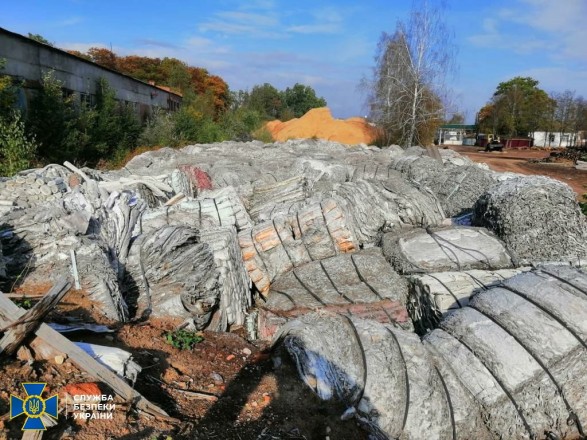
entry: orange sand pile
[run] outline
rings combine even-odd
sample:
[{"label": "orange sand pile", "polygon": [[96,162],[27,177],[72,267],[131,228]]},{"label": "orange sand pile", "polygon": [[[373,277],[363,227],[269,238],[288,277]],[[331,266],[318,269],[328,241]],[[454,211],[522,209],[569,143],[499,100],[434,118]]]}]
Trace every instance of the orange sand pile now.
[{"label": "orange sand pile", "polygon": [[266,127],[275,141],[285,141],[289,139],[317,138],[347,144],[371,143],[377,138],[377,132],[376,128],[368,123],[365,119],[358,117],[351,118],[343,120],[333,118],[329,109],[325,107],[310,110],[303,117],[283,122],[278,120],[267,122]]}]

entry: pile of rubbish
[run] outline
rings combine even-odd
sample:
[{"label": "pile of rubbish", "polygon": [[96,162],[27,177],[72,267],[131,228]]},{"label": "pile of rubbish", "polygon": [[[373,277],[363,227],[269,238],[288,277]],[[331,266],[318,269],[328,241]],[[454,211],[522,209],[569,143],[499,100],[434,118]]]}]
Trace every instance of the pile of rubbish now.
[{"label": "pile of rubbish", "polygon": [[23,172],[0,183],[0,287],[6,290],[17,283],[21,289],[56,281],[67,272],[108,320],[120,322],[158,317],[177,321],[178,326],[219,331],[245,327],[249,338],[271,341],[276,353],[290,353],[304,382],[323,399],[336,399],[348,407],[343,417],[354,417],[377,438],[563,438],[584,434],[582,424],[587,422],[587,400],[583,398],[587,363],[587,276],[581,269],[587,259],[587,222],[570,187],[553,179],[494,172],[450,150],[356,147],[320,140],[297,140],[274,144],[227,142],[148,152],[134,158],[118,171],[98,171],[66,163]]}]

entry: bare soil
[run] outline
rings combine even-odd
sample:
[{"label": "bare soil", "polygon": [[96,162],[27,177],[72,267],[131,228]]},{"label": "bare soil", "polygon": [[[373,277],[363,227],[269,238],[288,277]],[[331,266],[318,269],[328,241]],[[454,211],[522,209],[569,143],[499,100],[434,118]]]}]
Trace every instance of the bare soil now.
[{"label": "bare soil", "polygon": [[501,152],[498,151],[486,152],[476,147],[458,146],[450,146],[449,148],[462,154],[474,161],[480,163],[485,163],[493,170],[501,172],[511,172],[529,175],[544,175],[561,181],[568,184],[577,194],[578,200],[583,200],[583,194],[587,193],[587,171],[575,169],[574,164],[570,161],[563,160],[552,163],[534,163],[528,161],[534,159],[543,159],[549,156],[552,150],[542,149],[508,149]]},{"label": "bare soil", "polygon": [[[115,333],[105,334],[79,333],[66,335],[72,340],[118,347],[130,351],[136,362],[143,367],[135,387],[144,396],[167,411],[176,421],[168,422],[137,413],[128,402],[115,398],[116,409],[113,413],[113,420],[98,420],[82,421],[65,412],[66,386],[95,381],[68,361],[58,365],[54,360],[37,360],[29,362],[11,357],[0,357],[0,439],[18,439],[22,437],[23,416],[9,420],[9,402],[11,394],[22,396],[21,382],[47,381],[46,398],[56,393],[60,396],[60,414],[57,425],[44,432],[43,439],[126,439],[174,439],[323,439],[328,435],[334,439],[367,439],[367,434],[353,421],[341,421],[340,416],[345,409],[330,402],[323,402],[301,382],[290,359],[282,353],[269,353],[265,347],[251,344],[242,337],[242,328],[233,333],[202,332],[204,339],[191,350],[180,350],[167,344],[163,336],[166,330],[174,329],[174,323],[166,320],[152,320],[147,323],[130,323],[118,326]],[[82,305],[73,303],[83,299],[83,293],[77,291],[70,294],[50,317],[52,321],[64,321],[64,316],[80,316],[84,319],[104,324],[91,309],[91,303],[82,300]],[[97,384],[106,395],[112,392],[103,384]]]}]

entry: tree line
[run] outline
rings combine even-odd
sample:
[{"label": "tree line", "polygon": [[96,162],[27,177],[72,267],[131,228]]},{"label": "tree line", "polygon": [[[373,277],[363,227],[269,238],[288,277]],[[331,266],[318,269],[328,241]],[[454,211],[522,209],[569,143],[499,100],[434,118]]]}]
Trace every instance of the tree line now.
[{"label": "tree line", "polygon": [[[169,87],[183,96],[181,108],[174,113],[158,108],[142,122],[132,107],[116,100],[114,90],[104,79],[99,80],[96,85],[96,99],[91,105],[73,94],[68,94],[51,72],[44,76],[25,113],[17,107],[17,94],[20,84],[1,72],[4,62],[0,59],[0,175],[11,175],[23,169],[50,163],[61,163],[65,160],[88,166],[115,166],[125,162],[138,148],[166,146],[176,147],[194,143],[207,143],[228,140],[251,140],[256,138],[268,142],[272,141],[270,134],[263,129],[264,122],[277,118],[285,120],[301,116],[311,108],[326,106],[326,101],[316,95],[312,87],[300,84],[280,90],[267,83],[255,86],[250,90],[231,91],[224,80],[199,67],[194,67],[174,58],[155,58],[132,56],[120,57],[108,49],[92,48],[85,53],[78,52],[74,54],[133,77]],[[41,36],[30,34],[33,38],[46,44],[51,44]]]},{"label": "tree line", "polygon": [[518,77],[499,83],[491,99],[478,113],[478,121],[481,131],[512,136],[521,136],[525,137],[536,131],[543,131],[547,133],[574,133],[581,130],[587,130],[587,100],[573,91],[553,92],[548,93],[539,87],[539,81],[529,77]]}]

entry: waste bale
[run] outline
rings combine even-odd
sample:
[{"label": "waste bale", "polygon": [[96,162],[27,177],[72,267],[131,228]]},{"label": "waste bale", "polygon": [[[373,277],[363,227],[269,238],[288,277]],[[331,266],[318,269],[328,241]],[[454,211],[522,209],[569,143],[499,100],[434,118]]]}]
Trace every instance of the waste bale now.
[{"label": "waste bale", "polygon": [[405,307],[407,295],[407,282],[388,265],[379,248],[371,248],[352,254],[346,254],[308,263],[278,277],[272,284],[267,301],[259,310],[259,333],[263,339],[270,339],[277,329],[286,322],[300,315],[316,309],[323,309],[355,316],[368,317],[379,321],[396,323],[407,329],[413,329]]},{"label": "waste bale", "polygon": [[498,285],[505,280],[530,269],[531,268],[520,268],[518,269],[484,270],[470,270],[459,272],[443,272],[418,275],[412,275],[407,278],[409,285],[407,307],[410,316],[418,333],[423,334],[436,327],[444,315],[449,312],[466,306],[471,298],[478,293]]},{"label": "waste bale", "polygon": [[[448,402],[442,380],[429,355],[416,334],[373,321],[322,312],[308,314],[288,323],[275,335],[274,344],[283,346],[291,356],[303,381],[323,400],[333,400],[344,403],[348,408],[344,417],[355,417],[376,439],[415,438],[420,439],[429,438],[450,439],[452,432],[450,406]],[[471,407],[469,417],[475,417],[475,409]]]},{"label": "waste bale", "polygon": [[57,202],[61,200],[69,188],[65,180],[61,176],[49,177],[50,173],[42,173],[42,170],[27,170],[27,174],[18,175],[5,181],[0,181],[0,200],[3,204],[7,204],[23,208]]},{"label": "waste bale", "polygon": [[247,311],[252,306],[251,283],[244,265],[238,242],[235,227],[218,227],[199,231],[202,243],[208,244],[213,255],[215,266],[218,273],[219,295],[219,301],[218,308],[214,310],[210,323],[207,328],[214,331],[226,331],[233,325],[244,325]]},{"label": "waste bale", "polygon": [[99,312],[109,319],[116,322],[124,322],[128,320],[129,316],[128,306],[120,289],[118,272],[113,266],[110,256],[110,249],[108,245],[100,240],[83,237],[69,237],[68,241],[74,241],[66,247],[65,242],[60,254],[55,256],[61,263],[50,267],[53,272],[59,266],[63,267],[59,273],[69,270],[72,265],[71,258],[71,249],[74,253],[81,289],[86,293],[88,298],[96,304]]},{"label": "waste bale", "polygon": [[137,312],[139,316],[177,317],[192,321],[197,329],[202,329],[208,324],[219,299],[219,274],[215,267],[214,255],[209,244],[202,242],[200,233],[197,229],[184,226],[165,226],[138,237],[132,244],[127,266],[128,274],[135,284],[139,292]]},{"label": "waste bale", "polygon": [[587,257],[587,221],[576,200],[576,195],[569,186],[556,180],[541,176],[525,176],[512,178],[496,184],[480,197],[475,207],[473,221],[475,225],[487,227],[505,242],[508,249],[520,264],[528,264],[534,262],[563,261],[579,262]]},{"label": "waste bale", "polygon": [[441,224],[444,217],[442,209],[435,196],[429,192],[419,190],[397,175],[391,175],[387,180],[375,181],[357,180],[336,185],[329,195],[338,201],[352,221],[354,235],[361,244],[374,244],[380,241],[383,233],[403,228],[407,226],[436,226]]},{"label": "waste bale", "polygon": [[2,244],[0,240],[0,280],[1,280],[5,279],[7,275],[6,272],[6,265],[2,249]]},{"label": "waste bale", "polygon": [[443,164],[429,157],[423,156],[405,156],[392,160],[391,168],[398,171],[407,179],[430,189],[438,198],[447,216],[451,217],[461,215],[472,210],[478,198],[494,184],[495,180],[492,172],[483,169],[475,165],[454,165],[449,161]]},{"label": "waste bale", "polygon": [[121,193],[115,192],[111,193],[105,204],[98,213],[98,222],[100,234],[104,241],[109,247],[110,260],[118,275],[119,281],[122,281],[125,275],[125,268],[126,262],[130,248],[130,242],[133,232],[138,220],[147,207],[145,202],[139,199],[133,192],[125,191]]},{"label": "waste bale", "polygon": [[490,232],[484,228],[462,227],[457,226],[443,229],[414,229],[396,233],[385,234],[382,241],[384,255],[400,274],[410,274],[479,269],[487,270],[504,269],[513,267],[512,261],[503,243]]},{"label": "waste bale", "polygon": [[261,294],[266,295],[273,280],[278,276],[293,269],[309,262],[323,259],[357,250],[358,244],[352,234],[345,214],[334,199],[325,199],[321,202],[314,204],[286,216],[278,216],[269,221],[260,223],[238,234],[239,243],[245,265],[251,279]]},{"label": "waste bale", "polygon": [[232,186],[220,190],[210,191],[206,195],[196,199],[185,199],[176,204],[148,210],[142,215],[134,233],[136,235],[153,231],[167,225],[187,225],[200,229],[204,229],[221,226],[234,226],[238,231],[252,227],[252,222],[240,199]]},{"label": "waste bale", "polygon": [[266,185],[258,185],[253,187],[253,192],[250,201],[250,206],[248,210],[252,220],[256,222],[270,220],[277,215],[286,213],[294,206],[296,206],[310,195],[310,190],[308,181],[304,176],[300,175],[289,179],[272,184]]},{"label": "waste bale", "polygon": [[584,341],[587,337],[587,274],[568,266],[545,266],[504,281],[503,286],[483,291],[474,296],[468,305],[445,316],[439,326],[420,341],[417,336],[386,324],[322,312],[308,314],[286,324],[276,336],[274,343],[285,348],[291,355],[304,382],[323,399],[335,399],[348,405],[346,416],[354,415],[377,439],[409,438],[468,439],[513,438],[519,439],[582,438],[587,417],[587,402],[584,397],[587,381],[587,352]]},{"label": "waste bale", "polygon": [[583,272],[567,267],[547,267],[540,270],[516,276],[504,282],[504,286],[480,293],[471,300],[469,306],[454,312],[441,321],[441,328],[434,331],[423,339],[444,362],[448,363],[456,376],[476,398],[477,404],[485,407],[490,417],[486,423],[492,432],[506,438],[579,438],[587,416],[587,403],[584,398],[584,390],[587,385],[585,374],[587,355],[584,345],[586,334],[587,303],[584,289],[587,285],[587,276]]},{"label": "waste bale", "polygon": [[206,190],[211,190],[213,187],[211,178],[206,172],[196,165],[180,165],[177,169],[172,172],[170,176],[170,184],[176,193],[182,193],[187,197],[195,198],[196,197]]}]

